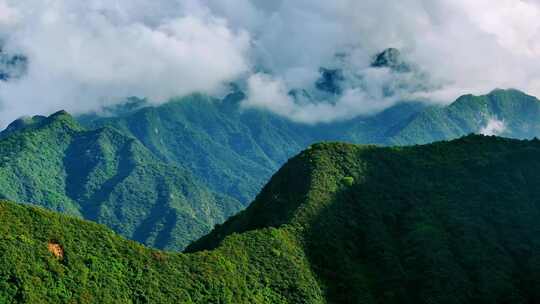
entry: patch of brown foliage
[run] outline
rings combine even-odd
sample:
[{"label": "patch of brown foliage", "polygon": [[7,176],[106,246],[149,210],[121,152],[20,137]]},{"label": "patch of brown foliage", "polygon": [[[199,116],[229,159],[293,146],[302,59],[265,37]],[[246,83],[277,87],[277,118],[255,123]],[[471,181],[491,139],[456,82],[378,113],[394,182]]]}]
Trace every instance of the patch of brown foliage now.
[{"label": "patch of brown foliage", "polygon": [[159,252],[153,252],[152,255],[155,260],[161,262],[165,261],[167,258],[166,254]]},{"label": "patch of brown foliage", "polygon": [[47,245],[49,252],[51,252],[56,258],[60,259],[63,259],[64,255],[64,250],[62,246],[58,243],[53,241],[49,241],[51,242],[48,242],[48,247]]}]

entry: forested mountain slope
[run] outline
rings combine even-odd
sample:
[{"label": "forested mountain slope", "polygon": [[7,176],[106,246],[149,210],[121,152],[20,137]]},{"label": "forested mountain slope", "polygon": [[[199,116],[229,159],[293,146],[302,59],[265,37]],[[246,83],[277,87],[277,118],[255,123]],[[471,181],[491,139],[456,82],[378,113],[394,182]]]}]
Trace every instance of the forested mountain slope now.
[{"label": "forested mountain slope", "polygon": [[172,101],[160,106],[138,108],[105,118],[89,115],[79,118],[86,125],[93,128],[108,125],[139,139],[155,155],[163,161],[180,165],[187,168],[213,190],[236,198],[245,204],[249,203],[267,180],[286,160],[315,142],[328,141],[340,141],[365,144],[400,145],[427,143],[439,140],[453,139],[472,133],[484,133],[516,138],[532,138],[540,135],[540,102],[535,98],[515,90],[496,90],[485,96],[465,95],[449,106],[430,106],[417,102],[402,102],[376,115],[358,117],[348,121],[312,125],[296,123],[266,111],[241,108],[241,100],[246,97],[242,92],[236,91],[221,100],[202,95],[196,95]]},{"label": "forested mountain slope", "polygon": [[220,303],[536,303],[540,301],[540,221],[540,140],[522,141],[494,137],[468,136],[457,140],[413,147],[389,148],[343,144],[316,144],[292,159],[280,169],[248,208],[190,246],[187,254],[153,251],[117,237],[102,227],[37,209],[5,203],[0,203],[0,216],[5,224],[1,226],[0,299],[33,303],[77,301],[81,302]]},{"label": "forested mountain slope", "polygon": [[163,161],[182,165],[203,181],[209,188],[236,198],[247,205],[276,170],[290,158],[313,143],[326,140],[350,141],[364,143],[381,142],[385,134],[426,107],[418,102],[399,105],[372,117],[360,117],[351,121],[328,124],[311,125],[296,123],[267,111],[254,109],[244,109],[239,105],[244,96],[243,92],[234,92],[222,100],[202,95],[196,95],[171,101],[163,105],[155,107],[147,107],[120,115],[106,118],[85,115],[79,119],[90,128],[110,126],[139,139],[152,152]]},{"label": "forested mountain slope", "polygon": [[464,95],[447,107],[433,107],[422,112],[396,132],[388,137],[385,143],[394,144],[421,144],[440,140],[456,138],[471,133],[489,133],[512,138],[527,139],[540,136],[540,102],[537,98],[516,90],[494,90],[490,94],[481,96]]},{"label": "forested mountain slope", "polygon": [[111,128],[104,128],[88,131],[83,128],[67,113],[59,112],[49,117],[37,117],[19,120],[10,125],[0,136],[0,197],[18,202],[35,204],[102,223],[110,227],[122,235],[158,248],[181,249],[191,241],[208,232],[214,224],[222,222],[229,216],[239,210],[241,205],[234,199],[214,193],[201,184],[186,170],[178,166],[162,163],[135,139],[126,136]]},{"label": "forested mountain slope", "polygon": [[188,251],[215,248],[225,236],[275,226],[301,236],[304,251],[319,279],[328,301],[332,303],[536,303],[540,301],[540,236],[540,223],[536,220],[540,214],[540,141],[520,141],[494,137],[468,136],[457,140],[413,147],[385,148],[339,144],[316,144],[286,164],[270,182],[250,207],[189,247]]}]

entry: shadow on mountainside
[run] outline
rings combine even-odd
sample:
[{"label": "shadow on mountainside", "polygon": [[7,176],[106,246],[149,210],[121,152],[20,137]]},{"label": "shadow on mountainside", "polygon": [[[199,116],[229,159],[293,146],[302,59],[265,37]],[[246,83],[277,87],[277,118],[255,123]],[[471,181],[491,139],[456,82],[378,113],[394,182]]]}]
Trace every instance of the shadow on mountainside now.
[{"label": "shadow on mountainside", "polygon": [[540,141],[524,142],[493,138],[470,136],[453,142],[399,149],[383,148],[353,152],[361,155],[345,157],[355,161],[340,163],[342,176],[334,176],[338,182],[343,176],[353,176],[355,183],[350,186],[343,184],[310,222],[304,237],[305,249],[314,271],[318,274],[326,291],[329,302],[336,303],[540,303],[540,240],[538,236],[540,232],[540,170]]}]

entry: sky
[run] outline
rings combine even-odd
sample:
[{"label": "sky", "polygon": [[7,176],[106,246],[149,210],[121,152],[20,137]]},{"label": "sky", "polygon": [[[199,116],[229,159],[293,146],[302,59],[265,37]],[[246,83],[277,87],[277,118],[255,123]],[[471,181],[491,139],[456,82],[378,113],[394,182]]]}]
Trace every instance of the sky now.
[{"label": "sky", "polygon": [[[0,126],[24,115],[47,114],[63,109],[76,114],[99,110],[105,106],[121,103],[129,96],[145,97],[154,104],[166,102],[169,98],[200,92],[218,96],[226,94],[232,82],[240,84],[247,94],[243,107],[266,109],[299,122],[310,123],[328,122],[373,114],[404,100],[421,100],[444,105],[467,93],[484,94],[496,88],[516,88],[540,97],[540,0],[336,0],[332,1],[312,0],[86,0],[0,0],[0,38],[4,54],[23,54],[28,57],[28,70],[22,78],[0,83]],[[386,68],[374,68],[370,65],[374,55],[390,47],[400,49],[403,60],[415,68],[405,74]],[[323,93],[314,85],[320,77],[320,68],[340,69],[343,75],[341,95]],[[301,91],[306,98],[291,96],[291,90]]]}]

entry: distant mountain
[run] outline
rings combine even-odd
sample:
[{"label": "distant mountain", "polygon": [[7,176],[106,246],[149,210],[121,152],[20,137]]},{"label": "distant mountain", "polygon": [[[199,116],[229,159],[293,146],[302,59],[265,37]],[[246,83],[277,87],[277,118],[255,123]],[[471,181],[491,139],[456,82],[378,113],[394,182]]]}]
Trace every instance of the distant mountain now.
[{"label": "distant mountain", "polygon": [[296,123],[267,111],[241,108],[240,103],[245,96],[242,92],[235,92],[221,100],[203,95],[196,95],[172,101],[160,106],[143,108],[120,116],[90,119],[87,115],[80,120],[89,128],[109,126],[138,139],[161,160],[186,167],[209,187],[217,192],[224,193],[248,204],[274,172],[291,157],[309,145],[318,141],[335,140],[369,143],[381,142],[386,139],[386,134],[397,128],[427,106],[417,103],[400,104],[372,117],[359,117],[351,121],[329,124],[309,125]]},{"label": "distant mountain", "polygon": [[[433,107],[420,113],[413,119],[408,122],[399,130],[389,136],[385,143],[390,144],[414,144],[427,143],[439,140],[456,138],[471,133],[479,133],[486,132],[507,137],[523,139],[536,137],[540,136],[540,102],[537,98],[516,90],[501,90],[497,89],[485,96],[464,95],[447,107]],[[496,124],[495,129],[490,131],[490,123]]]},{"label": "distant mountain", "polygon": [[86,124],[90,127],[111,126],[138,139],[161,160],[185,166],[214,190],[233,196],[247,204],[255,195],[275,170],[290,157],[312,142],[311,129],[265,111],[242,110],[239,104],[244,95],[239,92],[220,100],[202,95],[196,95],[172,101],[157,107],[148,107],[124,116],[100,119]]},{"label": "distant mountain", "polygon": [[377,68],[388,68],[394,71],[401,73],[409,72],[413,69],[408,63],[404,61],[401,54],[399,50],[394,48],[389,48],[374,56],[372,61],[371,66]]},{"label": "distant mountain", "polygon": [[28,59],[26,56],[19,54],[10,54],[3,51],[2,46],[0,40],[0,81],[7,81],[20,78],[27,72],[28,66]]},{"label": "distant mountain", "polygon": [[323,92],[329,93],[333,95],[342,95],[343,91],[341,83],[345,81],[345,77],[342,70],[338,69],[333,69],[321,68],[319,69],[320,77],[316,82],[315,87],[319,90]]},{"label": "distant mountain", "polygon": [[66,112],[61,111],[48,117],[39,116],[17,120],[0,134],[0,198],[35,204],[105,224],[124,236],[158,248],[181,249],[191,241],[208,232],[214,224],[219,223],[240,209],[241,205],[232,198],[212,192],[202,185],[186,170],[178,166],[162,163],[134,138],[128,137],[111,128],[106,127],[94,130],[85,130]]},{"label": "distant mountain", "polygon": [[[532,138],[540,135],[540,102],[535,98],[515,90],[496,90],[485,96],[465,95],[449,106],[431,106],[418,102],[402,102],[374,116],[362,116],[348,121],[314,125],[299,124],[266,111],[241,108],[240,103],[245,96],[242,92],[236,91],[222,100],[202,95],[195,95],[175,100],[160,106],[138,108],[132,111],[125,111],[120,115],[104,118],[87,116],[80,120],[90,128],[109,126],[138,139],[162,161],[186,167],[212,190],[231,196],[246,204],[250,201],[275,171],[288,159],[312,143],[323,141],[338,141],[387,145],[417,144],[456,138],[472,133],[486,133],[518,138]],[[389,51],[376,61],[389,60],[397,64],[395,52]],[[336,78],[331,71],[326,71],[328,80]]]},{"label": "distant mountain", "polygon": [[540,134],[540,103],[536,98],[515,90],[496,90],[485,96],[465,95],[447,107],[433,106],[412,102],[400,103],[374,116],[360,117],[348,121],[314,125],[299,124],[266,111],[241,108],[240,103],[244,96],[239,90],[221,100],[202,95],[195,95],[153,107],[147,106],[144,100],[133,99],[125,105],[107,109],[107,116],[87,115],[78,118],[83,127],[64,112],[48,117],[37,116],[17,120],[0,133],[0,196],[15,201],[33,203],[105,224],[124,236],[158,248],[180,249],[248,204],[272,175],[289,158],[311,144],[322,141],[338,141],[387,145],[417,144],[455,138],[472,133],[486,133],[518,138],[532,138]]},{"label": "distant mountain", "polygon": [[4,302],[37,303],[41,302],[134,303],[484,303],[536,303],[540,302],[540,161],[540,140],[523,141],[481,136],[468,136],[458,140],[421,146],[394,148],[340,144],[316,144],[287,162],[270,181],[249,208],[218,227],[209,235],[189,247],[189,254],[179,254],[150,250],[116,236],[101,226],[30,207],[1,202],[0,251],[0,300]]}]

